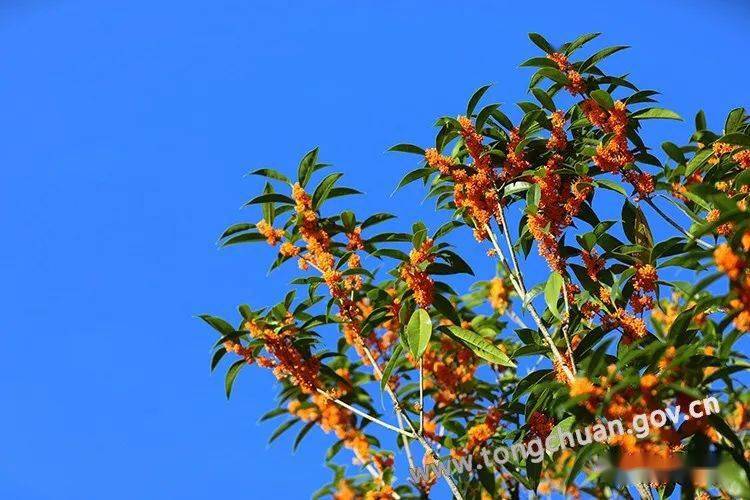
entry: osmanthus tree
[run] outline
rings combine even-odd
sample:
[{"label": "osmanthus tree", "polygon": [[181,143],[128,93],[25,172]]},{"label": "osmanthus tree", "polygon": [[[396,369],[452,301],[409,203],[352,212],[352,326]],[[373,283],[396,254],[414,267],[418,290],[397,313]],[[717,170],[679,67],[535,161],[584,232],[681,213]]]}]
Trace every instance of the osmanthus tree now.
[{"label": "osmanthus tree", "polygon": [[[316,426],[332,436],[326,457],[334,471],[334,480],[317,493],[338,499],[427,497],[437,481],[445,481],[455,498],[519,498],[531,492],[600,497],[666,497],[675,491],[702,497],[747,495],[749,398],[741,371],[750,366],[737,343],[750,328],[750,218],[746,212],[750,183],[750,121],[743,108],[730,111],[720,132],[710,130],[702,111],[695,117],[695,131],[685,143],[664,142],[658,155],[640,137],[643,120],[680,118],[674,112],[652,106],[656,92],[638,88],[625,77],[606,74],[601,62],[624,47],[604,48],[585,58],[576,55],[596,34],[585,35],[556,49],[539,34],[529,38],[544,52],[521,65],[535,69],[528,88],[535,101],[517,103],[524,116],[515,124],[494,104],[479,107],[488,86],[480,88],[470,99],[464,116],[438,118],[435,144],[427,149],[403,143],[391,149],[419,155],[421,163],[399,185],[421,181],[447,222],[433,231],[417,221],[408,232],[378,232],[378,225],[393,215],[326,211],[327,200],[360,193],[338,184],[341,173],[328,173],[315,148],[301,159],[295,180],[270,168],[252,172],[268,179],[264,192],[247,203],[263,208],[260,222],[233,225],[221,235],[224,246],[264,241],[279,248],[272,269],[294,260],[301,270],[291,290],[276,306],[259,309],[241,304],[237,321],[201,316],[219,335],[211,364],[213,370],[227,357],[226,396],[241,370],[251,364],[271,370],[281,385],[276,407],[262,418],[283,420],[270,439],[296,427],[295,447]],[[626,434],[546,454],[541,464],[518,454],[493,471],[486,468],[463,474],[428,474],[413,482],[407,470],[394,471],[396,453],[412,468],[435,462],[444,456],[478,458],[480,449],[546,439],[555,429],[577,429],[678,404],[684,409],[693,401],[713,395],[721,401],[721,413],[655,429],[643,439]],[[669,482],[625,486],[599,464],[605,459],[621,468],[664,468],[683,463],[701,466],[720,449],[723,483],[676,486]],[[451,275],[473,272],[458,248],[445,242],[445,236],[456,229],[466,236],[464,245],[481,245],[498,264],[498,274],[459,292],[449,284]],[[527,283],[523,266],[536,257],[534,246],[550,270],[544,283]],[[338,341],[330,346],[323,343],[322,329],[336,329]],[[653,238],[655,223],[673,233],[660,242]],[[334,460],[355,463],[358,475],[350,476]],[[377,428],[393,436],[381,442],[372,432]],[[619,216],[605,219],[617,199]],[[385,396],[390,411],[378,411]],[[667,281],[678,275],[691,281]]]}]

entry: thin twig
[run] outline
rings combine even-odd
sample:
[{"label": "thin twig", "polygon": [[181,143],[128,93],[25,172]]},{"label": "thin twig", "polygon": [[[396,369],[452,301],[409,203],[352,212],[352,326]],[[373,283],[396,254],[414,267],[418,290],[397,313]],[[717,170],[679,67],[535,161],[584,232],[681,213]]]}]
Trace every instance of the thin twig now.
[{"label": "thin twig", "polygon": [[511,257],[515,273],[517,275],[521,289],[525,296],[526,292],[525,283],[521,274],[519,265],[511,240],[504,213],[504,209],[500,203],[498,203],[498,212],[500,225],[504,235]]},{"label": "thin twig", "polygon": [[[405,413],[397,397],[389,385],[385,383],[384,387],[386,392],[390,397],[393,403],[395,411],[401,415],[416,439],[423,447],[430,456],[436,460],[439,460],[439,458],[429,443],[417,431],[414,425]],[[366,354],[374,370],[377,380],[382,380],[383,376],[382,372],[375,360],[368,346],[360,344]],[[445,480],[451,490],[452,494],[459,500],[464,500],[453,479],[447,474],[442,474]]]},{"label": "thin twig", "polygon": [[424,426],[424,388],[423,365],[423,360],[424,359],[420,358],[419,363],[419,423],[419,434],[423,436]]},{"label": "thin twig", "polygon": [[643,200],[650,206],[667,222],[689,239],[695,242],[704,249],[714,249],[715,247],[709,243],[701,239],[696,237],[688,232],[683,228],[668,215],[665,213],[658,207],[655,204],[650,198],[644,198]]},{"label": "thin twig", "polygon": [[[415,467],[410,447],[409,441],[404,432],[401,436],[406,456],[410,469],[414,469]],[[399,428],[403,430],[403,420],[400,414],[396,413]]]},{"label": "thin twig", "polygon": [[346,403],[339,399],[332,396],[325,391],[317,387],[317,391],[331,401],[349,410],[366,419],[383,427],[394,431],[408,437],[414,437],[414,435],[406,431],[381,420],[362,411]]},{"label": "thin twig", "polygon": [[568,333],[569,324],[570,320],[570,306],[567,293],[567,286],[568,284],[567,279],[564,279],[564,288],[562,292],[564,300],[565,312],[565,316],[562,322],[561,326],[561,330],[567,346],[568,352],[571,362],[571,368],[574,375],[577,375],[577,371],[575,365],[573,361],[573,351]]},{"label": "thin twig", "polygon": [[[526,301],[526,294],[519,281],[521,277],[516,278],[515,273],[511,272],[510,275],[511,282],[526,308],[534,320],[541,333],[551,350],[553,355],[560,364],[561,368],[570,381],[573,381],[575,378],[551,337],[547,329],[541,320],[541,318],[532,303]],[[509,268],[504,253],[498,243],[495,235],[489,225],[484,225],[497,254],[503,264]],[[512,253],[512,244],[508,241],[511,251]]]},{"label": "thin twig", "polygon": [[[512,242],[509,231],[502,204],[498,202],[498,212],[499,222],[503,232],[511,257],[516,275],[524,295],[524,303],[526,302],[525,295],[527,293],[522,275],[521,276],[520,268]],[[563,290],[563,295],[568,316],[562,330],[567,346],[570,359],[572,372],[571,375],[575,375],[576,371],[573,360],[573,356],[571,347],[567,332],[567,322],[569,318],[569,306],[567,298],[566,290]],[[566,373],[569,371],[567,362],[563,361],[561,365]],[[541,329],[541,321],[537,322]],[[552,342],[550,346],[555,346]],[[535,310],[532,316],[536,314]],[[534,306],[530,304],[531,308]]]}]

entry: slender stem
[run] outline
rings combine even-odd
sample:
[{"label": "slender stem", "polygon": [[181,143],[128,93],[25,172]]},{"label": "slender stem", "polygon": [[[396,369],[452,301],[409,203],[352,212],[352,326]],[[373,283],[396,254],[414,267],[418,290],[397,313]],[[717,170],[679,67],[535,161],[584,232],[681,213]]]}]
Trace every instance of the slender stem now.
[{"label": "slender stem", "polygon": [[419,363],[419,423],[419,434],[423,436],[424,426],[424,388],[423,365],[423,360],[424,359],[420,358]]},{"label": "slender stem", "polygon": [[[439,458],[429,443],[417,431],[414,425],[406,414],[397,397],[389,385],[385,383],[384,387],[386,392],[392,400],[395,411],[402,416],[412,434],[429,455],[437,461]],[[360,344],[367,356],[371,364],[376,375],[376,380],[382,380],[383,375],[370,350],[364,343]],[[449,475],[445,474],[443,476],[449,487],[453,495],[459,500],[464,500],[453,479]]]},{"label": "slender stem", "polygon": [[[409,441],[404,432],[401,436],[405,452],[410,469],[414,469],[415,467],[410,447]],[[396,413],[399,428],[403,430],[403,420],[400,413]]]},{"label": "slender stem", "polygon": [[577,371],[575,365],[573,362],[573,351],[568,333],[570,317],[570,306],[568,298],[567,291],[568,280],[564,278],[564,287],[562,292],[564,300],[565,312],[565,316],[563,321],[561,325],[561,330],[567,346],[568,352],[571,362],[571,368],[574,375],[577,375]]},{"label": "slender stem", "polygon": [[[570,381],[573,381],[575,378],[551,337],[547,329],[541,320],[541,318],[532,303],[526,301],[526,293],[517,280],[522,278],[517,278],[512,271],[510,275],[511,282],[526,308],[534,320],[557,361],[559,362],[563,371]],[[503,251],[499,245],[496,237],[489,225],[484,225],[487,231],[494,248],[499,258],[503,264],[509,267]],[[512,245],[509,246],[512,252]]]},{"label": "slender stem", "polygon": [[526,290],[522,274],[521,275],[520,269],[510,236],[502,205],[498,203],[498,209],[499,220],[512,260],[514,270],[518,278],[522,290],[526,295]]},{"label": "slender stem", "polygon": [[[527,294],[523,278],[510,235],[502,204],[498,202],[498,214],[499,222],[503,232],[508,250],[510,253],[514,269],[519,283],[524,295],[523,301],[526,302],[525,295]],[[563,327],[563,333],[569,353],[572,366],[572,373],[569,374],[569,378],[576,374],[576,370],[573,361],[572,351],[567,334],[567,317],[566,320],[566,326]],[[566,312],[569,316],[569,303],[568,305],[566,290],[563,290],[563,295],[565,302]],[[568,365],[565,361],[561,361],[561,366],[567,375],[569,372]],[[547,332],[547,335],[550,339],[550,347],[555,351],[556,347]],[[542,329],[541,321],[537,321],[538,326]],[[538,316],[534,310],[531,317]],[[533,305],[529,303],[530,308],[533,309]]]},{"label": "slender stem", "polygon": [[683,228],[668,215],[664,212],[649,198],[642,199],[650,206],[667,222],[689,239],[696,242],[700,246],[704,249],[714,249],[714,246],[707,242],[701,239],[696,237],[688,232]]},{"label": "slender stem", "polygon": [[331,401],[341,406],[374,423],[408,437],[415,437],[411,433],[390,424],[368,414],[346,403],[339,399],[332,396],[320,388],[317,388],[317,392],[321,394]]}]

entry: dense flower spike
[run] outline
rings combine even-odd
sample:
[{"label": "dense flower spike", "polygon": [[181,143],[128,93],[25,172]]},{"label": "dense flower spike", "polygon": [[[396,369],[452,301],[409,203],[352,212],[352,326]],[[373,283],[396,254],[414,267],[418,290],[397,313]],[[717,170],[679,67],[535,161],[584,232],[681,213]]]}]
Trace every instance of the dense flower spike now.
[{"label": "dense flower spike", "polygon": [[500,181],[505,182],[517,176],[526,170],[531,169],[531,164],[526,158],[522,147],[520,150],[519,147],[523,140],[518,130],[514,128],[510,131],[506,154],[506,160],[503,166],[503,170],[499,177]]},{"label": "dense flower spike", "polygon": [[631,295],[630,304],[634,311],[639,314],[646,310],[653,308],[653,298],[650,294],[656,291],[658,275],[655,267],[650,264],[645,265],[635,265],[635,274],[633,280],[633,294]]},{"label": "dense flower spike", "polygon": [[566,120],[564,111],[558,110],[551,115],[550,119],[552,126],[552,132],[547,144],[547,149],[562,151],[567,147],[567,139],[564,125]]},{"label": "dense flower spike", "polygon": [[750,150],[743,150],[733,155],[734,161],[738,163],[742,168],[746,169],[750,169]]},{"label": "dense flower spike", "polygon": [[608,141],[597,146],[593,161],[602,171],[610,173],[621,173],[624,179],[634,187],[640,198],[647,198],[654,192],[655,186],[653,176],[645,172],[641,172],[631,169],[625,170],[626,165],[632,164],[635,159],[628,147],[628,114],[625,104],[621,101],[615,101],[611,110],[604,110],[594,99],[586,99],[581,104],[581,109],[591,124],[599,128],[604,132],[611,135]]},{"label": "dense flower spike", "polygon": [[[320,386],[318,378],[320,367],[320,363],[317,358],[304,356],[293,344],[292,339],[296,332],[293,317],[289,316],[285,319],[284,326],[288,327],[277,332],[269,325],[256,321],[246,321],[243,326],[244,331],[249,332],[250,336],[256,339],[262,339],[267,350],[273,357],[273,359],[259,358],[259,364],[265,367],[272,368],[275,376],[279,379],[288,379],[298,386],[303,393],[312,394]],[[228,341],[224,346],[248,360],[249,352],[234,342]]]},{"label": "dense flower spike", "polygon": [[482,144],[482,138],[468,118],[459,116],[458,121],[461,126],[460,132],[465,142],[467,150],[473,162],[472,169],[468,169],[462,165],[454,165],[450,159],[441,155],[434,149],[428,149],[425,153],[425,158],[428,164],[439,171],[443,175],[450,176],[454,182],[454,200],[458,208],[465,209],[469,218],[475,226],[474,233],[479,242],[488,236],[484,228],[497,212],[499,201],[495,187],[496,175],[492,166],[490,156],[486,153]]},{"label": "dense flower spike", "polygon": [[560,254],[557,241],[562,234],[565,228],[569,226],[592,190],[589,177],[580,177],[573,182],[567,177],[563,178],[559,172],[564,158],[554,152],[538,175],[533,178],[540,187],[541,194],[537,214],[529,214],[528,221],[529,229],[532,235],[537,242],[539,252],[547,261],[551,269],[562,274],[565,272],[565,261]]},{"label": "dense flower spike", "polygon": [[606,263],[604,259],[600,257],[596,250],[587,251],[585,249],[581,254],[588,277],[593,281],[596,282],[598,278],[598,275],[604,267]]},{"label": "dense flower spike", "polygon": [[401,268],[400,275],[414,295],[415,300],[420,308],[425,308],[432,304],[433,296],[434,282],[427,272],[423,271],[423,265],[431,263],[435,260],[435,256],[432,252],[432,240],[427,238],[418,249],[413,249],[410,253],[409,258],[409,262],[404,264]]},{"label": "dense flower spike", "polygon": [[585,81],[579,72],[577,72],[569,62],[566,56],[561,53],[553,53],[546,56],[555,62],[560,70],[560,71],[564,72],[570,82],[565,88],[573,95],[584,93],[586,90],[586,85]]},{"label": "dense flower spike", "polygon": [[461,403],[471,399],[471,396],[462,390],[467,384],[473,380],[477,367],[477,359],[471,351],[446,337],[441,337],[440,344],[426,351],[423,360],[423,364],[426,378],[425,389],[435,389],[433,396],[436,408],[441,408]]},{"label": "dense flower spike", "polygon": [[275,247],[284,236],[284,231],[280,229],[276,229],[272,227],[269,223],[264,220],[260,220],[256,225],[259,233],[265,237],[268,244]]}]

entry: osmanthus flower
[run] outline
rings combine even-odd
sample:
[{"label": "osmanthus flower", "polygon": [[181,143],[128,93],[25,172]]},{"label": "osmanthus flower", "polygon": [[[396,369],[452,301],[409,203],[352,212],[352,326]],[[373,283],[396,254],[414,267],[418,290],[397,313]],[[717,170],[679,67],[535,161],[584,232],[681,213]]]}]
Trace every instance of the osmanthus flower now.
[{"label": "osmanthus flower", "polygon": [[274,246],[283,239],[284,235],[284,231],[280,229],[273,228],[269,223],[264,220],[260,220],[256,225],[258,231],[261,235],[265,236],[268,244]]},{"label": "osmanthus flower", "polygon": [[[702,112],[695,117],[696,129],[686,142],[662,144],[667,161],[645,139],[645,120],[678,116],[653,105],[655,91],[639,90],[625,77],[607,74],[605,59],[621,48],[611,47],[574,61],[574,53],[596,37],[588,34],[557,48],[535,33],[530,39],[545,52],[522,63],[539,69],[531,78],[530,93],[537,102],[519,102],[523,116],[512,122],[496,104],[481,105],[487,85],[471,96],[464,116],[440,118],[432,150],[402,143],[391,149],[418,155],[420,163],[398,185],[421,181],[438,208],[452,215],[430,235],[420,222],[409,232],[371,232],[371,227],[394,217],[378,213],[360,221],[352,211],[330,212],[328,200],[358,193],[338,184],[341,173],[328,173],[315,148],[301,159],[294,181],[285,173],[263,168],[252,173],[268,179],[261,193],[246,204],[263,209],[260,222],[233,224],[219,242],[243,252],[247,243],[264,242],[274,246],[272,270],[290,261],[302,268],[282,302],[255,310],[243,304],[236,324],[206,314],[200,317],[219,333],[211,362],[212,370],[230,357],[225,383],[228,396],[241,371],[250,365],[272,370],[280,388],[278,404],[262,419],[283,418],[272,438],[295,428],[297,446],[312,428],[330,435],[328,461],[335,478],[319,492],[340,500],[425,497],[438,481],[446,481],[455,498],[503,498],[555,491],[570,497],[626,495],[624,488],[593,467],[593,455],[608,454],[623,468],[678,465],[682,452],[708,437],[740,468],[746,468],[750,400],[738,377],[744,362],[737,340],[750,330],[750,225],[748,221],[750,116],[741,108],[731,111],[719,133],[710,129]],[[693,419],[675,428],[669,423],[642,439],[627,433],[593,448],[545,454],[540,468],[511,462],[494,473],[494,488],[486,475],[443,478],[433,471],[410,483],[403,462],[431,464],[439,454],[466,457],[492,445],[546,440],[562,422],[580,428],[615,419],[628,420],[674,403],[683,407],[708,394],[721,394],[723,426],[718,433],[715,419]],[[457,281],[454,274],[474,275],[462,252],[468,228],[498,262],[497,275]],[[543,357],[528,373],[510,364]],[[341,450],[354,469],[340,468]],[[533,272],[540,264],[552,273]],[[520,299],[510,311],[510,296]]]},{"label": "osmanthus flower", "polygon": [[[733,233],[734,229],[734,224],[730,222],[726,222],[716,227],[716,233],[722,236],[728,236]],[[711,223],[718,221],[721,217],[721,213],[719,209],[714,208],[707,213],[706,220]]]},{"label": "osmanthus flower", "polygon": [[[697,170],[685,178],[685,182],[673,182],[671,194],[676,198],[684,202],[688,202],[689,200],[687,193],[689,187],[700,184],[703,180],[703,172]],[[720,189],[718,185],[716,189]]]},{"label": "osmanthus flower", "polygon": [[499,204],[495,183],[497,177],[492,164],[490,155],[485,149],[482,143],[482,137],[477,131],[471,121],[466,117],[462,116],[457,120],[460,126],[459,132],[464,140],[468,154],[473,163],[469,166],[457,164],[449,158],[442,155],[435,149],[428,149],[425,153],[425,158],[429,166],[439,171],[443,175],[448,176],[454,181],[453,196],[457,208],[466,210],[467,216],[474,224],[474,233],[477,240],[481,241],[487,237],[485,227],[498,211]]},{"label": "osmanthus flower", "polygon": [[733,155],[733,160],[739,164],[742,168],[746,169],[750,169],[750,150],[746,149],[738,152]]},{"label": "osmanthus flower", "polygon": [[630,299],[630,305],[635,313],[640,314],[647,310],[653,309],[654,299],[651,294],[656,292],[658,276],[656,268],[650,264],[636,264],[635,269],[635,273],[633,279],[633,293]]},{"label": "osmanthus flower", "polygon": [[464,392],[469,382],[473,381],[478,367],[478,361],[473,352],[447,337],[441,337],[439,344],[427,349],[423,358],[423,362],[425,377],[425,389],[432,392],[432,398],[435,403],[435,408],[439,409],[458,404],[471,398],[471,393]]},{"label": "osmanthus flower", "polygon": [[599,274],[604,268],[607,262],[599,255],[595,249],[589,250],[591,251],[584,250],[580,253],[588,276],[592,281],[596,282]]},{"label": "osmanthus flower", "polygon": [[432,252],[433,245],[433,241],[427,237],[419,247],[411,250],[409,256],[409,261],[405,263],[401,268],[400,273],[401,278],[405,281],[407,287],[413,292],[415,301],[419,307],[425,308],[431,305],[433,300],[434,286],[434,281],[425,270],[427,265],[435,261],[436,255]]},{"label": "osmanthus flower", "polygon": [[729,299],[728,308],[734,315],[733,323],[738,330],[745,332],[750,332],[750,268],[747,263],[750,255],[750,231],[746,231],[742,236],[739,242],[740,248],[735,250],[727,243],[720,244],[712,253],[718,270],[724,273],[730,280],[731,295]]},{"label": "osmanthus flower", "polygon": [[557,52],[548,55],[547,57],[555,62],[560,70],[565,73],[571,84],[566,85],[566,89],[573,95],[583,94],[586,90],[586,83],[580,73],[574,69],[572,64],[569,62],[567,56],[561,53]]},{"label": "osmanthus flower", "polygon": [[594,99],[588,98],[581,105],[582,111],[592,125],[597,127],[610,136],[608,141],[597,146],[593,161],[603,172],[614,173],[621,173],[623,178],[633,186],[639,197],[647,198],[655,191],[655,182],[651,174],[633,169],[625,169],[626,166],[633,163],[635,158],[628,145],[628,129],[629,121],[626,106],[622,101],[614,101],[611,109],[605,110]]},{"label": "osmanthus flower", "polygon": [[509,299],[511,288],[509,284],[504,279],[496,277],[489,282],[488,296],[488,300],[493,308],[499,315],[503,315],[506,311],[509,305]]},{"label": "osmanthus flower", "polygon": [[519,146],[523,140],[518,128],[512,128],[509,133],[509,138],[506,150],[506,159],[503,165],[503,169],[499,176],[500,181],[505,182],[518,176],[525,171],[531,168],[531,164],[526,158],[523,148],[519,149]]}]

